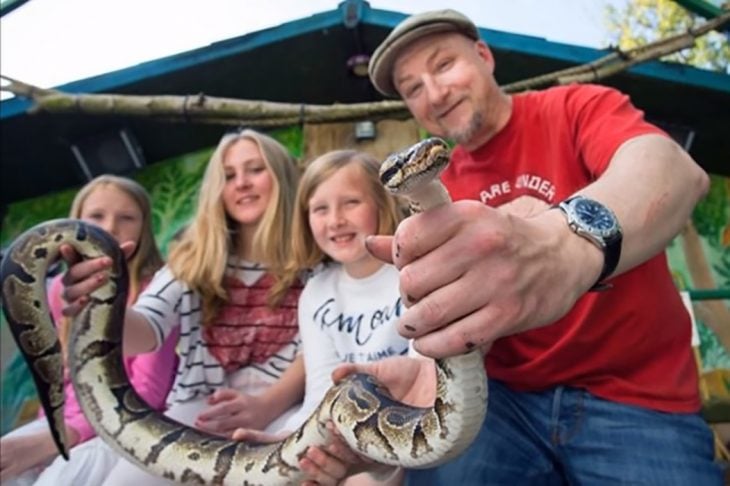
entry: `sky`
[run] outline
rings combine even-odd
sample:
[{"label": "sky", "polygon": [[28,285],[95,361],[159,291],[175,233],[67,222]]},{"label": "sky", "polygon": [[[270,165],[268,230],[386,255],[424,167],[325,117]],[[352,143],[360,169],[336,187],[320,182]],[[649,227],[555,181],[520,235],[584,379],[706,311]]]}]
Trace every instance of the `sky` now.
[{"label": "sky", "polygon": [[[337,8],[338,0],[128,0],[31,0],[0,18],[0,74],[38,86],[48,88],[204,46],[217,41],[235,37],[317,13]],[[604,20],[607,3],[622,5],[626,0],[370,0],[373,8],[409,13],[449,7],[456,9],[469,16],[481,27],[543,37],[553,41],[598,48],[606,47],[608,37]]]}]

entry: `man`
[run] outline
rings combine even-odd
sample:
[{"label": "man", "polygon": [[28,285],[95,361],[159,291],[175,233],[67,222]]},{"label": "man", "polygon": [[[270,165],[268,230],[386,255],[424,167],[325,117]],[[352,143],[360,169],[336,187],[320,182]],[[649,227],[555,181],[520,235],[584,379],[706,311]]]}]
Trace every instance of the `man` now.
[{"label": "man", "polygon": [[[601,86],[576,85],[510,96],[502,92],[494,79],[495,59],[470,20],[451,9],[414,15],[397,26],[374,53],[370,65],[370,80],[385,95],[402,97],[416,120],[429,132],[457,142],[443,180],[456,203],[406,218],[393,237],[370,237],[369,251],[400,268],[402,300],[410,306],[399,322],[399,332],[414,340],[414,349],[429,357],[458,355],[479,345],[486,353],[485,365],[489,376],[489,406],[484,425],[472,446],[460,458],[433,470],[408,472],[408,482],[413,485],[480,484],[721,484],[721,473],[713,462],[712,434],[700,416],[696,365],[690,351],[690,320],[673,284],[663,252],[708,188],[708,177],[667,135],[648,123],[623,94]],[[402,358],[385,359],[370,365],[346,365],[334,372],[336,379],[356,370],[376,374],[394,395],[408,403],[424,405],[433,394],[433,367],[429,360]],[[319,484],[335,484],[357,458],[339,442],[322,449],[310,448],[306,470]],[[93,278],[91,264],[70,269],[66,297],[75,302],[82,286]]]},{"label": "man", "polygon": [[[370,79],[382,94],[401,97],[419,124],[431,134],[456,141],[451,163],[441,177],[456,203],[408,218],[392,238],[373,237],[368,246],[375,255],[394,262],[401,271],[401,296],[411,305],[399,323],[399,332],[414,340],[414,349],[431,358],[457,355],[480,345],[487,353],[485,363],[489,378],[489,406],[484,426],[470,450],[450,463],[432,470],[408,472],[409,484],[721,484],[720,470],[713,462],[712,433],[700,417],[696,366],[690,348],[690,320],[672,281],[663,250],[690,216],[693,207],[708,189],[708,177],[683,150],[659,129],[647,123],[625,95],[603,86],[574,85],[510,96],[501,91],[494,77],[495,60],[471,20],[450,9],[413,15],[398,25],[375,51],[370,63]],[[426,386],[403,377],[408,367],[385,360],[372,367],[346,367],[337,376],[358,369],[375,373],[398,394],[423,394]]]}]

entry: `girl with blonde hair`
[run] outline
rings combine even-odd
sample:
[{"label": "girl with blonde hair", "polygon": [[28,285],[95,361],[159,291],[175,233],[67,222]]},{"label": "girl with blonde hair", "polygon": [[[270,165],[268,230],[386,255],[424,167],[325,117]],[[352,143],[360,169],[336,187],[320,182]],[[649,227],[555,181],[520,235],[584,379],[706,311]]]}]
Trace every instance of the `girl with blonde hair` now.
[{"label": "girl with blonde hair", "polygon": [[[98,438],[79,407],[70,379],[66,376],[64,418],[71,447],[70,460],[66,461],[59,456],[44,417],[14,431],[0,439],[0,480],[5,484],[18,486],[27,484],[44,485],[67,484],[96,486],[102,481],[117,461],[118,456]],[[89,182],[78,191],[73,201],[69,216],[93,223],[110,233],[119,243],[130,241],[135,245],[127,259],[130,283],[128,305],[132,304],[163,262],[155,242],[152,228],[150,200],[146,190],[132,179],[110,175],[102,175]],[[162,410],[171,385],[176,364],[175,346],[176,336],[171,336],[158,351],[125,358],[124,363],[131,382],[140,395],[153,407]],[[58,327],[60,341],[65,350],[70,324],[69,319],[62,315],[62,275],[51,280],[48,294],[51,313]]]},{"label": "girl with blonde hair", "polygon": [[[156,274],[152,282],[125,317],[125,329],[135,329],[135,333],[125,334],[125,352],[132,353],[150,350],[149,343],[161,343],[175,328],[180,330],[178,349],[180,360],[172,388],[167,398],[167,415],[181,422],[209,432],[225,436],[241,426],[275,430],[301,398],[303,390],[303,367],[297,357],[298,347],[297,303],[302,284],[292,280],[274,296],[271,289],[283,276],[291,226],[291,217],[299,174],[295,161],[283,146],[270,136],[248,129],[224,135],[210,158],[201,184],[196,211],[187,228],[172,249],[166,266]],[[107,265],[102,259],[73,263],[68,272],[66,293],[71,302],[66,308],[66,313],[75,314],[84,304],[84,297],[98,286],[96,279],[106,274]],[[170,484],[165,480],[154,477],[125,460],[121,460],[103,484]]]},{"label": "girl with blonde hair", "polygon": [[[300,298],[298,313],[306,380],[305,402],[299,412],[288,420],[284,429],[294,430],[305,421],[321,401],[332,382],[331,373],[342,362],[367,363],[391,356],[407,355],[408,341],[397,333],[397,321],[404,310],[399,293],[397,268],[372,257],[365,246],[365,237],[375,234],[393,234],[401,215],[396,201],[387,193],[379,179],[379,163],[369,154],[352,150],[337,150],[322,155],[308,165],[300,181],[294,214],[292,241],[292,258],[287,268],[288,278],[293,279],[302,271],[313,269]],[[305,464],[323,485],[334,481],[329,471],[335,470],[328,462],[338,455],[318,448],[319,463]],[[401,481],[399,472],[384,482],[376,481],[368,475],[362,474],[349,479],[347,484],[396,484]],[[238,439],[269,440],[279,437],[248,430],[238,430],[233,436]]]},{"label": "girl with blonde hair", "polygon": [[[139,208],[141,213],[141,231],[132,254],[127,259],[129,275],[129,286],[128,303],[133,302],[139,294],[143,282],[149,281],[157,270],[161,268],[164,262],[156,243],[153,230],[152,209],[149,194],[140,184],[129,178],[113,175],[100,175],[81,188],[73,199],[69,215],[71,218],[86,219],[102,227],[113,234],[117,231],[110,221],[110,227],[104,227],[105,208],[96,208],[84,210],[84,204],[95,191],[107,188],[115,188],[130,197]],[[118,226],[123,226],[125,221],[130,219],[129,214],[119,218]]]}]

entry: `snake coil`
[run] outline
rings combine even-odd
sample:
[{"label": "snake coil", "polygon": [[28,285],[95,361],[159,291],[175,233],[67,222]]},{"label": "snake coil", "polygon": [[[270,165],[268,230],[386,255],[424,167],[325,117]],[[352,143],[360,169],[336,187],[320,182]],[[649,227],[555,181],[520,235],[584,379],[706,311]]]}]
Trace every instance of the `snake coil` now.
[{"label": "snake coil", "polygon": [[[25,232],[12,243],[0,265],[0,281],[4,311],[17,345],[28,364],[57,447],[64,457],[69,457],[63,418],[63,360],[56,332],[49,316],[44,282],[49,268],[58,258],[60,245],[70,244],[85,260],[106,255],[113,259],[110,279],[90,296],[90,302],[74,320],[70,334],[68,360],[74,390],[85,415],[100,437],[121,455],[151,473],[181,484],[250,485],[294,485],[305,479],[296,464],[310,446],[322,446],[333,440],[326,421],[332,420],[350,446],[376,462],[410,468],[431,467],[451,459],[463,451],[475,437],[486,414],[487,388],[481,352],[434,361],[437,371],[437,394],[432,407],[418,408],[397,402],[369,375],[354,375],[332,387],[316,410],[299,429],[280,442],[258,445],[229,440],[188,427],[152,409],[131,387],[122,362],[122,331],[127,292],[126,261],[115,240],[101,229],[79,220],[65,219],[43,223]],[[380,175],[389,191],[406,196],[421,210],[448,202],[448,195],[436,178],[449,158],[445,143],[437,139],[428,139],[385,160]]]}]

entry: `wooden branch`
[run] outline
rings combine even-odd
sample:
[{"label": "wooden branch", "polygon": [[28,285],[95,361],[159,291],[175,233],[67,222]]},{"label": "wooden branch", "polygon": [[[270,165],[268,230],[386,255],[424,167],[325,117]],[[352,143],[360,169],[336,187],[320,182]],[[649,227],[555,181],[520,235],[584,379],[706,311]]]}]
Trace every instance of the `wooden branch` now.
[{"label": "wooden branch", "polygon": [[[0,76],[7,84],[0,88],[17,96],[29,98],[34,102],[28,113],[70,113],[92,115],[145,116],[173,122],[192,122],[204,124],[241,125],[264,127],[273,127],[304,123],[323,123],[353,121],[361,119],[405,119],[411,116],[403,101],[384,101],[365,103],[322,105],[302,104],[212,97],[201,94],[180,96],[168,95],[147,96],[112,94],[70,94],[51,89],[42,89],[5,76]],[[685,33],[626,51],[618,51],[586,64],[535,77],[502,86],[505,92],[512,93],[559,84],[596,82],[645,61],[658,58],[692,46],[696,38],[722,26],[730,21],[730,10],[723,14]]]},{"label": "wooden branch", "polygon": [[730,11],[729,11],[685,33],[677,35],[625,51],[620,50],[586,64],[566,69],[505,85],[503,89],[507,92],[516,92],[555,85],[563,85],[573,83],[586,83],[598,81],[625,70],[637,64],[650,60],[656,59],[693,46],[696,39],[713,30],[719,29],[724,25],[730,22]]},{"label": "wooden branch", "polygon": [[[55,91],[47,93],[40,92],[32,97],[36,104],[28,111],[34,113],[72,113],[90,115],[108,115],[164,117],[181,121],[206,120],[225,124],[241,122],[239,120],[258,121],[283,119],[316,123],[354,120],[366,117],[408,117],[404,104],[399,101],[386,101],[374,103],[365,103],[320,105],[289,103],[210,97],[203,94],[179,96],[171,95],[144,96],[136,95],[104,94],[71,94]],[[28,88],[24,86],[24,92],[29,92]]]},{"label": "wooden branch", "polygon": [[16,96],[30,98],[35,100],[41,97],[55,93],[61,93],[58,91],[49,89],[45,89],[30,85],[6,76],[0,74],[0,79],[5,80],[8,84],[0,87],[0,91],[7,91],[12,93]]}]

